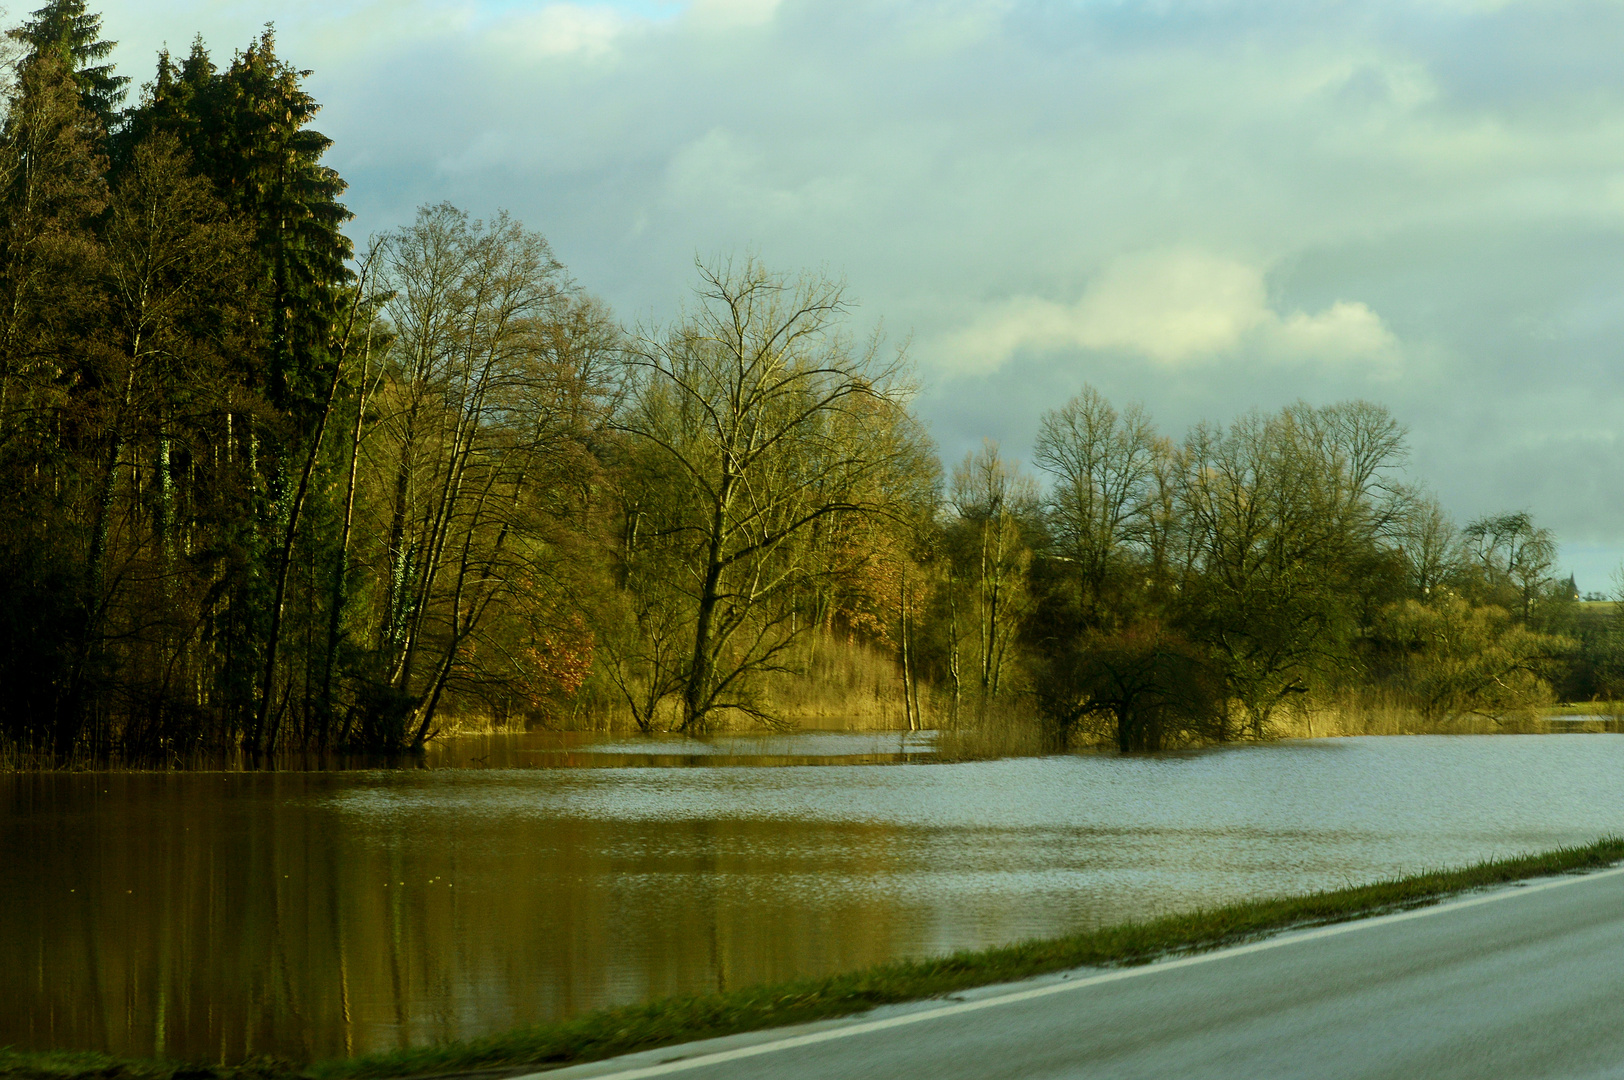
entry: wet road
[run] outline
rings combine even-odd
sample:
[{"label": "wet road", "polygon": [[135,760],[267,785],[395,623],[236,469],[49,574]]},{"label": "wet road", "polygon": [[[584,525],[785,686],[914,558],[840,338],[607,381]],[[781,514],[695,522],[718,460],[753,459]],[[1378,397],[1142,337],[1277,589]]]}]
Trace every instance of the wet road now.
[{"label": "wet road", "polygon": [[1546,879],[1405,913],[1290,934],[1224,951],[1127,970],[1088,970],[838,1021],[667,1049],[545,1074],[551,1080],[591,1077],[633,1080],[663,1076],[734,1080],[879,1080],[1055,1080],[1075,1078],[1411,1078],[1624,1077],[1624,867],[1581,877]]}]

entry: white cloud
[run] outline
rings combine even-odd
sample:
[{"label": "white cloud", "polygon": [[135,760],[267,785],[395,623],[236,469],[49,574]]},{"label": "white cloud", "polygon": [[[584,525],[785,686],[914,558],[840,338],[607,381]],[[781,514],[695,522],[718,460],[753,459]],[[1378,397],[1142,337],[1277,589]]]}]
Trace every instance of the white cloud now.
[{"label": "white cloud", "polygon": [[1347,361],[1364,361],[1380,364],[1384,375],[1395,375],[1398,341],[1379,316],[1364,303],[1339,300],[1316,315],[1296,311],[1282,320],[1271,321],[1271,338],[1284,355]]},{"label": "white cloud", "polygon": [[574,55],[590,57],[606,54],[628,23],[628,19],[615,9],[569,3],[551,3],[534,12],[503,21],[490,36],[508,48],[539,57],[556,57]]},{"label": "white cloud", "polygon": [[739,26],[759,26],[770,22],[779,7],[780,0],[695,0],[687,15],[696,23],[707,28],[723,28]]},{"label": "white cloud", "polygon": [[758,155],[753,153],[725,128],[717,127],[680,147],[671,157],[666,169],[666,191],[668,198],[679,202],[697,201],[718,195],[731,200],[739,198],[742,193],[756,190],[761,186],[758,178],[763,164]]},{"label": "white cloud", "polygon": [[317,126],[337,140],[329,161],[349,180],[358,236],[408,220],[415,205],[447,198],[482,216],[501,206],[548,235],[577,278],[631,320],[668,318],[691,284],[693,254],[753,250],[784,271],[824,267],[849,279],[860,319],[912,336],[922,371],[921,409],[949,459],[994,434],[1018,455],[1050,400],[1088,380],[1117,400],[1141,400],[1174,436],[1193,421],[1291,401],[1374,396],[1412,426],[1416,468],[1461,516],[1526,505],[1566,537],[1624,538],[1624,503],[1595,494],[1624,475],[1624,448],[1613,467],[1557,455],[1548,433],[1617,428],[1624,391],[1624,67],[1616,62],[1624,8],[1613,0],[1438,0],[1307,6],[1287,0],[1117,0],[1067,4],[1006,0],[100,0],[124,73],[150,79],[153,50],[165,40],[182,51],[198,29],[223,61],[274,18],[282,55],[317,72],[309,85],[325,107]]},{"label": "white cloud", "polygon": [[1170,253],[1133,256],[1117,260],[1093,282],[1073,310],[1075,343],[1087,348],[1134,350],[1166,364],[1234,349],[1246,333],[1268,318],[1263,275],[1253,267],[1193,251],[1177,251]]},{"label": "white cloud", "polygon": [[664,212],[690,217],[708,214],[734,222],[743,216],[760,225],[799,220],[828,213],[844,204],[851,194],[849,178],[827,176],[791,167],[763,152],[756,144],[723,127],[714,128],[674,151],[667,167],[660,202]]},{"label": "white cloud", "polygon": [[1032,297],[1017,297],[991,307],[958,332],[947,335],[931,353],[954,371],[987,371],[1003,366],[1018,350],[1088,349],[1134,353],[1167,366],[1187,365],[1248,352],[1268,361],[1363,362],[1391,375],[1397,357],[1397,341],[1380,317],[1364,302],[1338,300],[1320,312],[1278,312],[1269,305],[1264,271],[1255,266],[1192,249],[1135,254],[1115,260],[1094,279],[1078,301],[1069,305]]},{"label": "white cloud", "polygon": [[967,3],[930,3],[902,9],[899,20],[899,40],[910,55],[946,55],[998,39],[1004,21],[1018,5],[1012,0],[971,0]]}]

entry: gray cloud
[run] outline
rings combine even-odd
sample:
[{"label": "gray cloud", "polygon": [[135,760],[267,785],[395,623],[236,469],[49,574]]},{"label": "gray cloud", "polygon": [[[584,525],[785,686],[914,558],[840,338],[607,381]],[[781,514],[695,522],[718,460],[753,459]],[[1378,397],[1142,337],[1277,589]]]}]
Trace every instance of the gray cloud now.
[{"label": "gray cloud", "polygon": [[479,214],[503,206],[548,235],[581,282],[630,318],[665,318],[684,294],[697,255],[750,248],[778,267],[824,267],[849,277],[862,319],[912,336],[925,414],[950,461],[989,434],[1023,457],[1040,415],[1089,380],[1113,398],[1141,400],[1170,432],[1252,408],[1364,395],[1387,405],[1413,430],[1414,468],[1459,516],[1527,507],[1561,534],[1590,589],[1624,550],[1624,452],[1614,434],[1624,410],[1624,371],[1617,361],[1624,291],[1624,9],[1612,3],[1026,3],[953,0],[818,4],[803,0],[617,5],[336,2],[165,4],[124,0],[107,7],[107,28],[142,72],[161,38],[182,46],[196,28],[223,54],[275,18],[284,55],[309,67],[363,231],[399,224],[418,203],[448,198]]}]

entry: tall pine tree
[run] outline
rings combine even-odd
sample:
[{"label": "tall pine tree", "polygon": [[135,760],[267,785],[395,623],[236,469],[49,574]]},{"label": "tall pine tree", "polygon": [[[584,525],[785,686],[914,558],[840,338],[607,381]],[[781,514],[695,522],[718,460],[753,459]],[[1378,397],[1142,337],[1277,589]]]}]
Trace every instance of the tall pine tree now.
[{"label": "tall pine tree", "polygon": [[347,185],[335,171],[320,162],[333,141],[308,127],[321,106],[301,85],[310,72],[293,68],[276,57],[274,34],[269,27],[223,71],[216,69],[201,41],[195,41],[189,56],[179,67],[163,53],[151,98],[132,121],[136,129],[172,131],[191,155],[196,167],[213,181],[225,205],[247,221],[255,233],[268,298],[270,354],[264,376],[267,395],[277,407],[293,411],[303,427],[324,383],[331,335],[350,276],[346,263],[354,251],[341,226],[352,216],[339,200]]},{"label": "tall pine tree", "polygon": [[90,678],[89,625],[105,549],[94,536],[96,478],[105,459],[107,403],[117,395],[95,343],[99,340],[101,250],[93,226],[107,204],[106,163],[100,149],[101,127],[85,107],[61,53],[49,50],[22,61],[0,132],[0,523],[0,580],[7,582],[0,620],[0,729],[66,751],[78,739],[85,719],[84,688]]},{"label": "tall pine tree", "polygon": [[287,583],[306,490],[298,462],[311,460],[333,400],[337,323],[349,293],[351,245],[341,228],[351,215],[339,200],[346,186],[336,172],[320,162],[332,140],[308,127],[320,107],[302,85],[309,72],[296,69],[276,57],[274,34],[269,27],[223,71],[217,69],[199,40],[179,68],[165,54],[149,100],[131,122],[132,132],[169,132],[179,139],[230,211],[252,231],[267,319],[263,362],[246,374],[276,415],[261,441],[254,421],[246,449],[263,481],[263,494],[242,540],[250,570],[232,604],[227,634],[234,639],[225,680],[245,722],[245,742],[252,748],[270,748],[278,729],[270,708]]},{"label": "tall pine tree", "polygon": [[115,74],[112,64],[102,63],[117,44],[101,38],[101,15],[86,11],[84,0],[52,0],[48,4],[34,11],[29,21],[9,32],[11,37],[25,45],[30,59],[55,51],[71,72],[84,107],[98,118],[104,131],[111,131],[116,125],[130,79]]}]

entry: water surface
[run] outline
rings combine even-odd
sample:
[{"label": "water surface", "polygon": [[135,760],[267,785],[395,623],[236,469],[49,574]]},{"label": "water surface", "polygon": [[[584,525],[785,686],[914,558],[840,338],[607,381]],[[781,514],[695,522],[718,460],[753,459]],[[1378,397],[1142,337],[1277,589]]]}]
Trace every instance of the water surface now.
[{"label": "water surface", "polygon": [[1612,734],[1323,740],[1149,757],[1088,755],[931,765],[928,738],[822,734],[698,741],[471,740],[439,749],[433,769],[262,773],[49,774],[0,776],[0,1046],[81,1048],[231,1061],[262,1053],[304,1060],[471,1035],[671,993],[732,986],[1004,942],[1237,899],[1329,887],[1597,838],[1624,829],[1624,738]]}]

